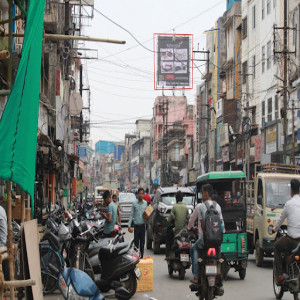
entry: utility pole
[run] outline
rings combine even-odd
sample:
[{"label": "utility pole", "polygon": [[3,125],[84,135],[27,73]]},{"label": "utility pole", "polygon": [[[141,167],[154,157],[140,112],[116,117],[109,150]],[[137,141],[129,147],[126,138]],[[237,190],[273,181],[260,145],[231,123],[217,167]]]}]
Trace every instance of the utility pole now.
[{"label": "utility pole", "polygon": [[[283,151],[283,160],[286,164],[287,152],[287,148],[288,126],[288,121],[287,116],[288,106],[287,108],[288,100],[288,64],[289,54],[296,53],[296,51],[289,51],[288,46],[288,30],[297,30],[294,28],[288,27],[288,23],[287,0],[284,0],[284,22],[283,27],[274,26],[274,35],[273,33],[274,39],[274,56],[277,54],[283,54],[283,80],[281,79],[283,82],[283,108],[281,116],[283,119],[283,131],[284,136]],[[275,30],[283,30],[284,34],[283,51],[276,51]],[[292,136],[294,136],[294,127],[292,130]],[[292,157],[293,162],[294,164],[294,160]]]},{"label": "utility pole", "polygon": [[[193,59],[193,61],[205,61],[207,64],[207,69],[205,85],[206,86],[205,89],[206,90],[205,94],[207,106],[207,119],[206,136],[207,134],[206,141],[206,151],[208,156],[209,148],[209,138],[210,126],[211,118],[210,113],[209,96],[209,92],[208,94],[209,88],[209,79],[210,75],[209,74],[210,70],[209,66],[210,62],[210,51],[208,50],[206,51],[192,51],[195,53],[207,54],[207,58],[203,59]],[[206,170],[208,173],[209,169],[209,161],[208,163],[207,170]],[[200,108],[201,104],[200,103],[199,108],[200,110]],[[199,114],[201,113],[199,110]]]},{"label": "utility pole", "polygon": [[[80,117],[80,126],[79,130],[80,136],[80,143],[84,142],[83,141],[83,115],[81,110]],[[82,68],[82,63],[80,66],[80,86],[79,84],[80,95],[82,98],[83,90],[83,86],[82,71],[83,71]]]},{"label": "utility pole", "polygon": [[294,100],[292,100],[292,164],[295,165],[295,137],[294,122],[295,124],[294,111],[295,106],[294,104]]},{"label": "utility pole", "polygon": [[283,50],[284,60],[284,77],[283,86],[284,84],[283,90],[283,94],[284,114],[284,142],[283,147],[284,163],[286,163],[287,147],[287,97],[287,58],[288,53],[287,44],[287,0],[284,0],[284,46]]}]

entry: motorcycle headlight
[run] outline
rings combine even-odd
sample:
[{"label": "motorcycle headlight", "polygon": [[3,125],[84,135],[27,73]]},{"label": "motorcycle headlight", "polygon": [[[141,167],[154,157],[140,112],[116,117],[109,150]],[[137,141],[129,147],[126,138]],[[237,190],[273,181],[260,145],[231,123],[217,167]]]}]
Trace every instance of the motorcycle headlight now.
[{"label": "motorcycle headlight", "polygon": [[273,230],[274,226],[273,225],[269,225],[268,228],[268,233],[269,235],[273,235]]},{"label": "motorcycle headlight", "polygon": [[189,215],[190,215],[194,212],[193,211],[190,207],[188,210]]},{"label": "motorcycle headlight", "polygon": [[91,298],[87,297],[86,297],[78,295],[72,284],[70,284],[69,287],[67,298],[69,300],[88,300]]}]

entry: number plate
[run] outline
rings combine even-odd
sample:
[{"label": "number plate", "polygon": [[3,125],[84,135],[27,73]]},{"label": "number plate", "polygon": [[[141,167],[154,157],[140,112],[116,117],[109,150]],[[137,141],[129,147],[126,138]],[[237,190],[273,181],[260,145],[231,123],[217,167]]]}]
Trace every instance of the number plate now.
[{"label": "number plate", "polygon": [[137,278],[140,279],[142,274],[141,273],[140,269],[137,267],[135,269],[135,273]]},{"label": "number plate", "polygon": [[206,275],[216,275],[217,273],[217,266],[210,266],[206,265]]},{"label": "number plate", "polygon": [[189,262],[189,255],[187,254],[180,254],[180,261],[185,262]]}]

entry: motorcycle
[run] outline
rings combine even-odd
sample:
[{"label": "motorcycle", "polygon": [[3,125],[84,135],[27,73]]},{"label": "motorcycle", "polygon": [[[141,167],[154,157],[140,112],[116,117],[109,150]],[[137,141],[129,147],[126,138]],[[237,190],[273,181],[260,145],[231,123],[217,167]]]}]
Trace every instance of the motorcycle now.
[{"label": "motorcycle", "polygon": [[[273,264],[273,286],[274,292],[276,299],[282,299],[284,292],[289,291],[294,296],[294,300],[299,300],[300,286],[300,242],[297,247],[288,253],[282,253],[283,262],[284,278],[285,278],[282,284],[279,286],[276,285],[276,280],[277,276],[276,275],[275,264]],[[287,230],[286,226],[282,226],[278,232],[276,236],[275,241],[287,234]]]},{"label": "motorcycle", "polygon": [[218,296],[223,296],[224,292],[221,273],[221,265],[224,261],[220,256],[219,249],[211,247],[212,248],[207,248],[200,250],[201,254],[201,258],[198,259],[199,265],[199,275],[198,279],[200,284],[192,284],[190,287],[192,291],[196,291],[196,294],[199,300],[211,300]]},{"label": "motorcycle", "polygon": [[186,269],[189,269],[191,264],[190,261],[190,254],[191,242],[190,237],[191,237],[189,233],[186,229],[183,229],[174,237],[174,241],[171,247],[171,251],[168,258],[167,257],[168,271],[168,272],[171,277],[174,271],[179,273],[179,277],[182,281],[185,277]]},{"label": "motorcycle", "polygon": [[122,236],[119,235],[114,238],[105,238],[92,245],[89,250],[89,259],[91,263],[95,277],[95,281],[102,292],[107,292],[111,289],[115,289],[119,287],[123,286],[131,293],[131,297],[135,294],[137,287],[137,281],[141,276],[141,272],[137,266],[139,262],[139,253],[134,249],[133,240],[130,243],[126,242],[120,242]]}]

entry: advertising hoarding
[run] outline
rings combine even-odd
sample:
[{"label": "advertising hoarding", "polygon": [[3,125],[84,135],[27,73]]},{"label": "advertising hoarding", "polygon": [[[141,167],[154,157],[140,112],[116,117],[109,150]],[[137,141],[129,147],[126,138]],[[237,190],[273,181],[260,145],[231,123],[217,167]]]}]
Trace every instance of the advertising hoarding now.
[{"label": "advertising hoarding", "polygon": [[154,34],[154,50],[155,55],[154,68],[154,90],[192,89],[193,87],[193,65],[192,61],[193,41],[193,35],[189,34]]}]

